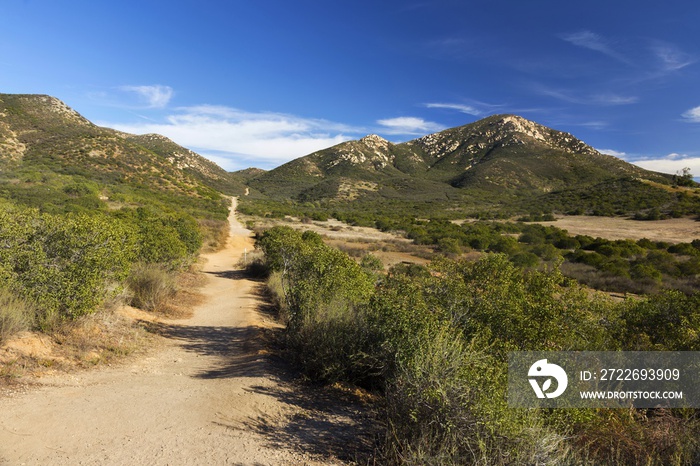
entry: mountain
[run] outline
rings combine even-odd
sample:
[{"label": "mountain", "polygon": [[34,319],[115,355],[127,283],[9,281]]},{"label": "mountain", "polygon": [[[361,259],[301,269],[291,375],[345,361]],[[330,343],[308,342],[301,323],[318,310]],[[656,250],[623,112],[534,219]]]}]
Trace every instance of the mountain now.
[{"label": "mountain", "polygon": [[[579,191],[578,197],[585,196],[587,192],[604,189],[609,199],[629,197],[630,191],[644,196],[673,184],[673,176],[648,171],[611,156],[602,154],[570,134],[549,128],[515,115],[495,115],[467,125],[443,131],[400,144],[394,144],[376,135],[371,135],[355,141],[348,141],[295,160],[251,179],[249,185],[265,195],[275,198],[292,198],[302,201],[363,201],[396,200],[436,202],[457,205],[471,204],[475,208],[506,204],[528,210],[533,199],[540,199],[559,210],[572,209],[576,203],[571,193]],[[559,205],[563,195],[569,205]]]},{"label": "mountain", "polygon": [[52,96],[0,94],[0,196],[47,209],[60,209],[63,204],[72,204],[75,209],[85,202],[96,208],[98,203],[135,204],[145,197],[172,204],[191,205],[193,209],[207,210],[206,204],[219,200],[219,193],[240,194],[246,189],[240,180],[208,160],[160,135],[134,135],[96,126],[64,103]]},{"label": "mountain", "polygon": [[499,210],[503,212],[560,212],[645,215],[652,210],[678,215],[696,211],[697,197],[675,188],[673,176],[651,172],[599,152],[572,136],[514,115],[497,115],[469,124],[396,145],[376,135],[345,142],[292,161],[268,172],[252,168],[230,174],[210,161],[160,135],[134,135],[96,126],[58,99],[49,96],[0,94],[0,197],[47,210],[113,209],[155,202],[184,209],[203,217],[212,209],[221,210],[221,193],[232,195],[250,194],[247,198],[289,204],[290,200],[325,208],[387,211],[390,205],[428,214],[452,211],[467,213]]}]

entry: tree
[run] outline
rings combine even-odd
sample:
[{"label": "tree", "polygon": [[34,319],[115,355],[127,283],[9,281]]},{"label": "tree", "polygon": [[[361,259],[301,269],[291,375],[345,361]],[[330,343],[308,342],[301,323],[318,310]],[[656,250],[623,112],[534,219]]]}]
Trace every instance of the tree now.
[{"label": "tree", "polygon": [[695,185],[695,182],[691,173],[691,170],[688,166],[677,172],[673,177],[674,183],[679,186],[684,186],[689,187]]}]

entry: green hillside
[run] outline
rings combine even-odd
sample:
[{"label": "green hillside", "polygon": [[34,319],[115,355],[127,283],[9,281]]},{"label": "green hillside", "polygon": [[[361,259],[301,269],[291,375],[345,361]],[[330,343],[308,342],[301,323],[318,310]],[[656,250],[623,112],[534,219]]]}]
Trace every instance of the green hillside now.
[{"label": "green hillside", "polygon": [[502,215],[535,211],[588,213],[606,215],[627,215],[642,214],[652,209],[681,215],[698,212],[698,201],[685,191],[673,190],[675,177],[642,169],[617,158],[602,154],[569,134],[551,129],[514,115],[495,115],[465,126],[450,129],[401,144],[393,144],[375,135],[337,145],[295,160],[251,179],[248,184],[269,199],[279,201],[292,199],[304,203],[314,203],[330,210],[381,210],[381,204],[389,201],[403,203],[407,211],[462,215],[488,211]]},{"label": "green hillside", "polygon": [[235,178],[211,162],[161,136],[155,135],[135,136],[96,126],[55,98],[41,95],[16,95],[0,94],[0,197],[50,212],[74,211],[118,208],[125,205],[160,204],[167,208],[183,209],[199,217],[207,217],[217,210],[220,218],[222,198],[218,191],[230,194],[241,194],[245,188]]}]

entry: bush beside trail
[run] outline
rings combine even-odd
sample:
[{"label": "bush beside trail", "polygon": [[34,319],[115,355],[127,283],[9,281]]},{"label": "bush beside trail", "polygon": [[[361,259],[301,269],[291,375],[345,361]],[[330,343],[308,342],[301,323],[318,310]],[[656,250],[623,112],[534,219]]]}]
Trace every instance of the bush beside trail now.
[{"label": "bush beside trail", "polygon": [[260,235],[257,244],[264,253],[270,273],[268,284],[285,317],[287,349],[292,358],[311,379],[323,382],[347,381],[384,394],[383,421],[387,428],[377,459],[388,464],[608,464],[695,465],[700,457],[700,419],[695,410],[632,410],[627,413],[602,409],[554,410],[513,410],[506,405],[507,352],[518,350],[692,350],[698,348],[697,328],[700,323],[700,298],[672,291],[618,303],[593,295],[553,267],[538,270],[519,268],[503,253],[487,254],[476,262],[441,259],[420,270],[397,267],[382,276],[326,245],[313,232],[301,234],[289,228],[276,227]]},{"label": "bush beside trail", "polygon": [[58,324],[93,312],[109,299],[121,293],[134,264],[150,264],[170,271],[181,270],[192,262],[203,242],[197,222],[187,215],[144,208],[120,210],[110,214],[104,212],[55,214],[43,213],[38,210],[2,203],[0,207],[0,287],[3,293],[13,296],[12,300],[6,299],[1,312],[4,338],[21,329],[34,327],[47,330]]}]

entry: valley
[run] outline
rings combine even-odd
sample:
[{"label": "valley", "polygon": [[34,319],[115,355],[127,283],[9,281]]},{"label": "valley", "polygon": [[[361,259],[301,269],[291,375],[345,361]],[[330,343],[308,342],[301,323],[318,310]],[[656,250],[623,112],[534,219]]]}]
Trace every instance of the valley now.
[{"label": "valley", "polygon": [[573,136],[515,115],[497,115],[397,144],[374,134],[317,151],[267,171],[251,168],[231,174],[194,152],[156,134],[135,135],[96,126],[59,100],[51,96],[0,94],[0,383],[0,464],[453,464],[603,464],[696,464],[700,423],[697,411],[585,409],[566,413],[537,409],[523,413],[508,407],[506,388],[508,351],[698,351],[700,347],[700,187],[687,171],[674,175],[652,172],[602,153]]}]

